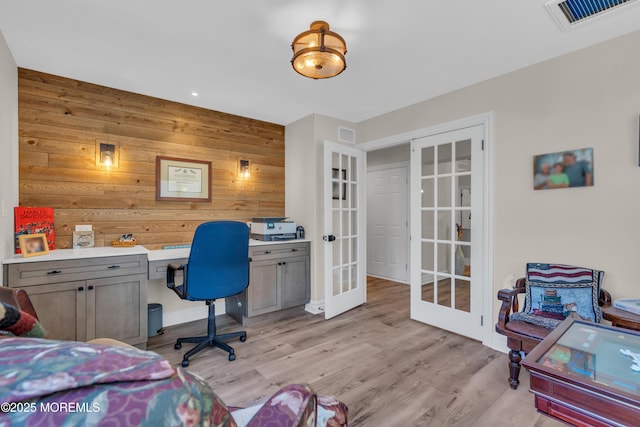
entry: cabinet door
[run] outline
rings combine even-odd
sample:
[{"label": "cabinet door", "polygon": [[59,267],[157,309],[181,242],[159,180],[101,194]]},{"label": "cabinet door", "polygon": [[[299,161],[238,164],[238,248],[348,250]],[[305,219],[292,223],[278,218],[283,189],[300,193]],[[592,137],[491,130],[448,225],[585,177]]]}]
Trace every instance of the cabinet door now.
[{"label": "cabinet door", "polygon": [[28,294],[40,321],[47,334],[47,338],[59,340],[86,341],[86,297],[87,289],[84,281],[70,282],[32,286],[28,287]]},{"label": "cabinet door", "polygon": [[278,287],[278,262],[271,260],[264,261],[255,261],[251,263],[250,278],[250,284],[248,288],[248,317],[262,314],[274,311],[280,309],[280,297]]},{"label": "cabinet door", "polygon": [[309,257],[286,258],[281,264],[280,269],[280,278],[282,301],[281,308],[285,308],[304,304],[308,302],[310,297],[309,268]]},{"label": "cabinet door", "polygon": [[87,331],[88,339],[99,338],[113,338],[131,344],[140,344],[146,342],[147,336],[147,309],[146,292],[147,282],[146,275],[139,274],[135,275],[91,280],[87,280]]}]

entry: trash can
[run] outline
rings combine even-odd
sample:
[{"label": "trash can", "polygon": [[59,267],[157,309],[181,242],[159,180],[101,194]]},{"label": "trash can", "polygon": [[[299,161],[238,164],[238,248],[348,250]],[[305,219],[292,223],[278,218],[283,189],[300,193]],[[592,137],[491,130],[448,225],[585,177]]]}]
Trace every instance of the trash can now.
[{"label": "trash can", "polygon": [[162,310],[162,305],[157,303],[148,304],[148,337],[152,337],[163,333],[164,331],[163,327]]}]

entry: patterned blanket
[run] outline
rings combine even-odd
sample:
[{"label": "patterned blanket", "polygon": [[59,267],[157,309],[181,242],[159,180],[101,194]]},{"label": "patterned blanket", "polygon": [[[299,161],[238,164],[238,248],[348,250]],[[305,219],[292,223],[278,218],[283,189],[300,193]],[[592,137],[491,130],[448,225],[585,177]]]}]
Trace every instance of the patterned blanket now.
[{"label": "patterned blanket", "polygon": [[34,317],[27,313],[19,310],[12,305],[0,302],[0,335],[8,335],[41,338],[45,338],[45,332],[39,322]]},{"label": "patterned blanket", "polygon": [[335,398],[317,395],[307,386],[294,384],[284,387],[250,415],[237,412],[242,421],[238,424],[225,404],[200,377],[179,367],[175,368],[158,354],[128,347],[28,338],[5,338],[0,341],[0,426],[201,426],[258,427],[274,425],[283,426],[316,426],[339,427],[347,425],[347,407]]}]

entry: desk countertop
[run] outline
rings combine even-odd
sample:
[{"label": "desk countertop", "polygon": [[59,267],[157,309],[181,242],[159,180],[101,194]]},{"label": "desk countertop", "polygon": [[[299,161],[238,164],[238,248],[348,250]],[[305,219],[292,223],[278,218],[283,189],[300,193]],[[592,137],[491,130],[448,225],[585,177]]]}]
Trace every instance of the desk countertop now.
[{"label": "desk countertop", "polygon": [[[189,258],[190,248],[178,248],[176,249],[168,249],[152,250],[148,251],[148,259],[150,262],[168,260]],[[274,245],[290,243],[311,242],[307,239],[287,240],[281,241],[262,241],[254,239],[250,239],[249,244],[250,247],[268,245]]]},{"label": "desk countertop", "polygon": [[[77,249],[60,249],[52,250],[49,254],[25,258],[21,255],[17,254],[3,260],[2,264],[10,264],[34,262],[55,261],[92,258],[117,256],[140,255],[147,255],[149,261],[155,261],[177,259],[188,258],[190,252],[190,248],[165,249],[155,250],[149,250],[143,246],[138,245],[134,247],[101,247]],[[304,242],[311,242],[306,239],[268,242],[252,239],[250,239],[249,246],[275,245],[280,244]]]},{"label": "desk countertop", "polygon": [[2,264],[28,263],[33,262],[55,261],[117,256],[140,255],[146,255],[149,251],[144,247],[139,245],[132,247],[100,247],[76,249],[60,249],[52,250],[49,254],[38,256],[28,257],[26,258],[19,254],[14,254],[12,257],[2,260]]}]

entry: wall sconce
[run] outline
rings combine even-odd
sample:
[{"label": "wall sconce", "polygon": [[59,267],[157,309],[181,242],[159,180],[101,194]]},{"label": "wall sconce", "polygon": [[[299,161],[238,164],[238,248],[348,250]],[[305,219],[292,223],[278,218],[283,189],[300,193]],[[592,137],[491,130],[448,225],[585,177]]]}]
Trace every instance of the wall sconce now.
[{"label": "wall sconce", "polygon": [[250,177],[250,164],[249,160],[239,160],[238,171],[238,177],[242,178],[247,179]]},{"label": "wall sconce", "polygon": [[96,141],[96,145],[95,149],[96,155],[96,166],[101,166],[108,169],[111,168],[117,168],[119,163],[118,158],[118,145],[115,143],[108,143],[104,142]]},{"label": "wall sconce", "polygon": [[108,167],[112,166],[114,164],[115,150],[115,145],[112,144],[100,143],[100,163],[101,163]]}]

